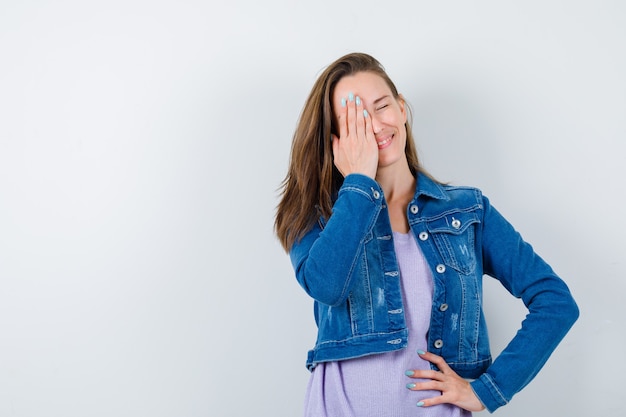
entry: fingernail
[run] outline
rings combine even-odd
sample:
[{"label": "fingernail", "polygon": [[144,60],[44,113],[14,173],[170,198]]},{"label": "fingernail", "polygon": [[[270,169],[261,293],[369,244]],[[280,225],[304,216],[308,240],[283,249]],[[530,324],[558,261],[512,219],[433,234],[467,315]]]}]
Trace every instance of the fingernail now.
[{"label": "fingernail", "polygon": [[417,353],[420,355],[424,355],[426,352],[422,350],[417,350]]},{"label": "fingernail", "polygon": [[425,404],[424,403],[423,401],[419,401],[416,405],[418,406],[416,407],[421,407]]},{"label": "fingernail", "polygon": [[348,96],[349,101],[354,101],[354,96],[352,92],[350,92]]},{"label": "fingernail", "polygon": [[367,110],[364,109],[363,112],[364,117],[368,118],[366,117],[368,117],[368,113]]},{"label": "fingernail", "polygon": [[416,384],[412,383],[408,383],[406,386],[407,389],[411,389],[415,388]]},{"label": "fingernail", "polygon": [[356,102],[357,106],[361,104],[361,100],[359,96],[356,97]]},{"label": "fingernail", "polygon": [[341,105],[342,107],[346,107],[346,105],[347,103],[345,98],[342,98],[341,101]]},{"label": "fingernail", "polygon": [[406,372],[405,370],[405,375],[408,376],[412,376],[414,375],[414,371],[412,370],[407,370]]}]

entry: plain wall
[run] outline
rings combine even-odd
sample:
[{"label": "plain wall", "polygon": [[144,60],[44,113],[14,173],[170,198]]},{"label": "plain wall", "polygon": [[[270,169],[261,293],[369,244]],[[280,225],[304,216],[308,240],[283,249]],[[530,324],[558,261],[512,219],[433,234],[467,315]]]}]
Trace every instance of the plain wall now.
[{"label": "plain wall", "polygon": [[[619,1],[328,1],[194,1],[190,0],[2,1],[0,5],[0,417],[77,416],[300,416],[308,375],[304,363],[315,336],[311,301],[297,285],[290,263],[273,234],[273,218],[280,184],[286,173],[292,134],[308,92],[321,69],[346,52],[361,51],[377,56],[413,108],[415,133],[424,165],[440,180],[479,187],[568,283],[581,308],[581,318],[534,381],[495,416],[619,416],[626,369],[624,350],[626,334],[624,180],[626,176],[626,5]],[[526,310],[494,281],[487,278],[485,303],[494,353],[498,353],[517,330]]]}]

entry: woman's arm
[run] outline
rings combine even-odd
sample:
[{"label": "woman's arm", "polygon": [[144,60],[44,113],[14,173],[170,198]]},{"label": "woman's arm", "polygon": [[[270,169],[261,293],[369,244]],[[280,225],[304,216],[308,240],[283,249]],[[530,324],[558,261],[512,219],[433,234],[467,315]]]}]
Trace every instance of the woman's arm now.
[{"label": "woman's arm", "polygon": [[579,310],[566,284],[556,275],[552,269],[533,249],[498,211],[491,206],[487,198],[483,198],[485,211],[482,227],[483,268],[485,273],[499,280],[510,293],[523,301],[529,312],[516,335],[483,375],[471,383],[473,389],[490,412],[506,403],[533,379],[579,316]]},{"label": "woman's arm", "polygon": [[578,317],[579,310],[565,283],[554,273],[552,269],[492,206],[483,196],[485,210],[482,225],[482,232],[477,235],[483,251],[484,272],[500,281],[512,295],[522,299],[529,312],[520,329],[508,345],[483,375],[471,382],[462,379],[450,368],[442,357],[429,353],[418,352],[422,358],[436,365],[440,371],[428,370],[408,370],[407,377],[426,380],[406,385],[410,390],[439,390],[443,395],[423,400],[417,405],[426,407],[442,403],[450,403],[471,411],[478,411],[485,407],[491,412],[505,404],[534,378]]},{"label": "woman's arm", "polygon": [[336,306],[346,300],[352,287],[353,270],[362,251],[365,240],[376,221],[381,210],[383,202],[382,191],[377,182],[367,176],[359,174],[351,174],[346,177],[333,207],[333,213],[323,228],[318,224],[299,241],[295,243],[290,251],[290,257],[299,283],[311,297],[327,305]]}]

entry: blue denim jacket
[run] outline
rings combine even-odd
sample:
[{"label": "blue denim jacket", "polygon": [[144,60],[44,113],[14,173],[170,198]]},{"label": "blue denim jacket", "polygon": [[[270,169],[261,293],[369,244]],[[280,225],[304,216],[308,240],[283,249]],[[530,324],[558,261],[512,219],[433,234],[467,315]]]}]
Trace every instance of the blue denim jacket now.
[{"label": "blue denim jacket", "polygon": [[[566,285],[476,188],[441,185],[420,174],[414,197],[407,207],[408,223],[432,271],[434,283],[433,303],[428,340],[428,350],[443,357],[459,375],[472,380],[472,388],[488,410],[492,412],[506,403],[534,377],[578,317],[578,308]],[[390,222],[383,192],[377,182],[363,175],[353,174],[346,177],[335,201],[330,219],[321,218],[313,229],[293,245],[290,254],[298,282],[314,300],[314,310],[318,331],[317,343],[308,355],[307,366],[310,370],[319,362],[342,360],[406,348],[408,335]],[[522,300],[530,312],[514,338],[492,364],[486,324],[482,308],[482,283],[483,273],[499,280],[510,293]]]}]

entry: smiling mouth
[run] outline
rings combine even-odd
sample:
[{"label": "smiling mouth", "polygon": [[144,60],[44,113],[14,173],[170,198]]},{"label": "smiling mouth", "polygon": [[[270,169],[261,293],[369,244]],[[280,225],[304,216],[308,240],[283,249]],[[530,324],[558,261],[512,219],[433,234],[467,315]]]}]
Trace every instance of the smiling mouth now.
[{"label": "smiling mouth", "polygon": [[395,135],[390,135],[379,141],[377,141],[377,144],[379,148],[383,148],[384,147],[392,141]]}]

